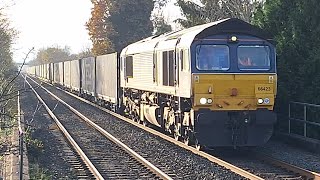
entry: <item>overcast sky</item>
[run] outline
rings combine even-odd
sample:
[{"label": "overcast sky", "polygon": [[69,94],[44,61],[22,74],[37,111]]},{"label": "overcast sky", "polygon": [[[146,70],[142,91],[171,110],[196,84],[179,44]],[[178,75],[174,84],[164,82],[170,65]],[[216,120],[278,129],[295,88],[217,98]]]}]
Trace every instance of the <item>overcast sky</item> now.
[{"label": "overcast sky", "polygon": [[[91,15],[92,4],[90,0],[0,0],[0,7],[5,6],[7,10],[6,12],[11,22],[12,27],[19,31],[19,35],[13,47],[14,49],[14,60],[21,63],[29,49],[35,46],[35,50],[28,60],[30,60],[34,58],[38,49],[54,46],[58,46],[62,47],[69,46],[71,49],[71,53],[79,53],[84,49],[93,46],[89,38],[85,25]],[[168,5],[168,6],[164,11],[167,20],[171,22],[180,15],[179,8],[174,6],[173,4],[175,0],[171,0]]]}]

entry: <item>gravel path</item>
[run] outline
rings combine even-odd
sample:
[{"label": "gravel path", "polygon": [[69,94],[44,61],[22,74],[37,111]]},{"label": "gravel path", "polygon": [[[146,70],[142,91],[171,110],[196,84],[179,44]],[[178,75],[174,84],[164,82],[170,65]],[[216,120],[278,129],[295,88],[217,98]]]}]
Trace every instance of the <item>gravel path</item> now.
[{"label": "gravel path", "polygon": [[320,173],[320,154],[315,153],[311,152],[305,150],[300,147],[296,147],[279,141],[274,140],[270,140],[265,146],[261,147],[255,149],[255,151],[260,152],[262,152],[282,161],[295,165],[299,167],[307,169],[311,171]]},{"label": "gravel path", "polygon": [[67,103],[74,107],[79,111],[116,137],[135,151],[147,155],[150,162],[155,164],[159,163],[163,166],[173,169],[178,178],[175,179],[244,179],[244,178],[222,167],[188,151],[180,148],[160,138],[155,136],[121,120],[119,120],[112,116],[83,102],[80,101],[50,86],[46,85],[44,86],[51,91]]},{"label": "gravel path", "polygon": [[292,172],[282,168],[273,165],[267,162],[261,160],[256,157],[252,151],[244,150],[221,149],[216,150],[212,150],[208,151],[208,153],[220,158],[232,164],[248,171],[264,179],[268,180],[272,180],[277,179],[277,180],[290,179],[296,179],[294,180],[305,179],[300,177],[300,175],[298,175]]}]

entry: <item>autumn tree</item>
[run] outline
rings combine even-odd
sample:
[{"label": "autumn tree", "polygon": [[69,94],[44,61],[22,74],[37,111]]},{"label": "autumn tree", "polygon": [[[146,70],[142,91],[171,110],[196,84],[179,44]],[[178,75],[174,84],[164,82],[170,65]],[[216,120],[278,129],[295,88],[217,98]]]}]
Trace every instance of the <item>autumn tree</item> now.
[{"label": "autumn tree", "polygon": [[93,8],[91,12],[91,17],[87,23],[86,24],[87,30],[89,31],[89,35],[91,40],[93,44],[92,53],[95,55],[100,55],[109,53],[114,51],[114,46],[112,42],[110,41],[109,37],[114,35],[116,33],[115,32],[112,25],[108,19],[110,15],[110,11],[111,1],[107,0],[94,0],[90,1],[93,3]]},{"label": "autumn tree", "polygon": [[[91,17],[87,23],[87,27],[90,36],[93,43],[93,51],[94,55],[106,54],[115,51],[120,52],[124,47],[131,43],[135,42],[151,35],[153,30],[153,25],[150,19],[151,13],[154,7],[154,2],[151,0],[134,0],[136,1],[128,0],[92,0],[94,7],[92,10]],[[165,2],[165,0],[159,0],[157,1]]]},{"label": "autumn tree", "polygon": [[196,4],[195,2],[183,0],[177,0],[177,4],[181,9],[183,15],[184,15],[185,19],[178,19],[177,21],[184,27],[189,27],[197,25],[215,21],[227,18],[238,18],[250,23],[252,19],[254,13],[257,8],[262,5],[262,1],[258,0],[200,0],[202,4]]}]

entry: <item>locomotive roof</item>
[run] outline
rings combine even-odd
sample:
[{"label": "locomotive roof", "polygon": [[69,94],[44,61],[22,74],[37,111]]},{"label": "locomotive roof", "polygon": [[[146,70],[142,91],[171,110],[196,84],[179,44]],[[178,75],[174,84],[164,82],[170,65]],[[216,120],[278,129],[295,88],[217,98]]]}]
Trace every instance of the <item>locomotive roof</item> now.
[{"label": "locomotive roof", "polygon": [[259,38],[264,39],[272,43],[273,43],[271,36],[261,29],[246,22],[239,19],[233,18],[225,19],[209,23],[196,26],[178,31],[166,33],[161,35],[155,36],[150,37],[139,41],[128,46],[122,51],[121,55],[126,54],[133,54],[141,52],[150,51],[154,50],[155,46],[158,49],[170,49],[174,48],[178,41],[179,41],[178,47],[190,47],[191,43],[196,39],[201,39],[207,37],[211,35],[223,33],[237,33],[255,36]]}]

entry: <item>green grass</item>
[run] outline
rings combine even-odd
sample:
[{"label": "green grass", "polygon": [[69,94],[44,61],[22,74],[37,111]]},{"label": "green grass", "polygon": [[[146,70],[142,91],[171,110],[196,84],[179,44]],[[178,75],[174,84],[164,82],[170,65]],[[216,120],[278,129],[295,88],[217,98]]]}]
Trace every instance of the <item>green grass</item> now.
[{"label": "green grass", "polygon": [[41,168],[40,168],[38,164],[30,164],[29,169],[30,176],[30,180],[50,180],[52,179],[52,175],[51,174],[47,169]]}]

